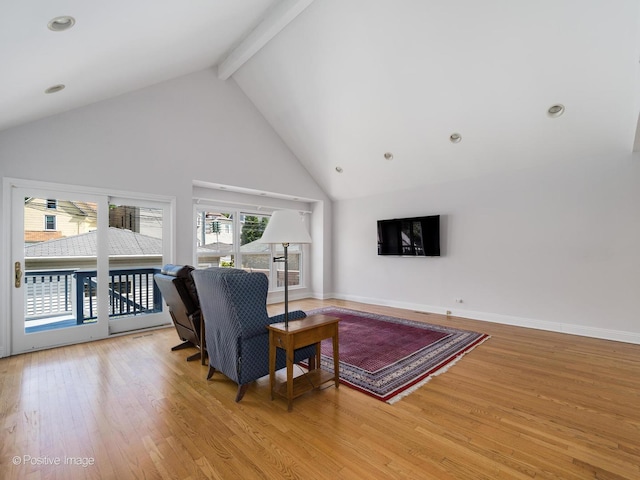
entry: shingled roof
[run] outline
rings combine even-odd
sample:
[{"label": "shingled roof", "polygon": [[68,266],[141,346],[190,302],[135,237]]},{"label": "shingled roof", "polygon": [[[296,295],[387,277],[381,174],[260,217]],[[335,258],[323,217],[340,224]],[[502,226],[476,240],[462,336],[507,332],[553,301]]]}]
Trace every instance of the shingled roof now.
[{"label": "shingled roof", "polygon": [[[97,255],[97,232],[93,231],[88,233],[42,242],[25,247],[25,258],[81,257],[92,257]],[[127,230],[110,227],[108,236],[109,242],[109,256],[147,256],[162,255],[162,240]]]}]

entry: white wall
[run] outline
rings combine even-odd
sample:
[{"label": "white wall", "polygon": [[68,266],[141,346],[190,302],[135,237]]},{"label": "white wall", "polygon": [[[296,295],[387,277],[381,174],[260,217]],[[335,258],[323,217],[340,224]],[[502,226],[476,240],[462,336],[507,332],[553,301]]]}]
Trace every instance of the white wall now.
[{"label": "white wall", "polygon": [[[332,290],[337,297],[439,312],[450,310],[462,316],[568,332],[640,342],[637,302],[640,280],[640,159],[627,156],[587,159],[496,176],[439,185],[398,193],[338,202],[333,205],[233,81],[220,82],[213,71],[207,70],[0,133],[0,176],[38,180],[175,196],[177,200],[177,263],[192,262],[192,181],[198,180],[319,199],[313,208],[312,230],[324,229],[321,250],[312,245],[313,293],[327,298]],[[442,214],[443,257],[436,258],[379,258],[376,253],[376,219],[428,214]],[[5,332],[6,317],[0,320],[0,335]],[[6,347],[6,339],[0,336],[0,351]],[[5,274],[2,285],[6,289],[9,282]]]},{"label": "white wall", "polygon": [[[205,70],[112,99],[0,132],[0,176],[145,193],[176,196],[177,216],[176,263],[192,262],[192,188],[194,180],[232,185],[314,199],[324,203],[330,201],[233,80],[220,81],[213,70]],[[320,257],[319,270],[330,268],[330,237],[320,244],[321,252],[314,251],[314,258]],[[321,295],[330,285],[325,280],[311,287]],[[6,319],[0,320],[0,335],[5,332]],[[7,346],[0,336],[0,352]],[[3,286],[6,294],[8,280],[3,277]],[[8,252],[7,244],[3,244],[0,251]]]},{"label": "white wall", "polygon": [[[464,317],[640,343],[640,325],[637,301],[640,295],[640,159],[631,155],[608,158],[593,158],[483,178],[426,187],[422,189],[334,203],[334,283],[336,297],[443,313],[447,310]],[[377,257],[376,220],[380,219],[441,214],[442,257],[428,258]],[[462,298],[463,303],[455,303],[455,298]]]}]

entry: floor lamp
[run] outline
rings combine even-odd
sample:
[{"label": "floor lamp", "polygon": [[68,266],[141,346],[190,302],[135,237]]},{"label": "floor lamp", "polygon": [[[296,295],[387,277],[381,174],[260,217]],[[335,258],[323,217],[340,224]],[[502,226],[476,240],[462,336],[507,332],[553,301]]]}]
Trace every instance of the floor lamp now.
[{"label": "floor lamp", "polygon": [[284,317],[285,329],[288,328],[289,315],[288,302],[288,246],[291,244],[298,244],[311,243],[311,239],[307,231],[303,222],[303,218],[298,212],[291,210],[278,210],[273,213],[260,240],[261,243],[276,244],[282,244],[284,249],[284,253],[283,257],[274,257],[273,262],[284,262],[284,298],[285,312]]}]

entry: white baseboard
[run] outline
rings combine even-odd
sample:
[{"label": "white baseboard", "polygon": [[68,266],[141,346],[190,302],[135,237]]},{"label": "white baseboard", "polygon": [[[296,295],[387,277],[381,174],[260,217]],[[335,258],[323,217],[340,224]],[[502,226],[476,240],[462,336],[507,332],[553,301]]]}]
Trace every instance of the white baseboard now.
[{"label": "white baseboard", "polygon": [[[312,296],[310,292],[305,288],[290,288],[288,293],[289,301],[297,300],[301,300]],[[280,303],[284,302],[284,291],[276,291],[274,292],[269,292],[267,299],[267,304]]]},{"label": "white baseboard", "polygon": [[459,316],[471,319],[542,330],[588,337],[617,341],[628,343],[640,344],[640,333],[615,330],[564,323],[552,322],[527,318],[502,315],[482,312],[464,311],[453,312],[453,315]]},{"label": "white baseboard", "polygon": [[314,292],[312,292],[310,298],[312,298],[318,300],[329,300],[331,299],[336,298],[335,295],[331,294],[325,294]]},{"label": "white baseboard", "polygon": [[490,313],[465,310],[454,310],[450,308],[420,304],[399,302],[389,300],[355,296],[334,294],[331,298],[368,304],[386,306],[403,309],[430,313],[445,314],[450,310],[452,316],[507,325],[555,332],[635,344],[640,344],[640,333],[599,328],[573,324],[552,322],[521,317]]}]

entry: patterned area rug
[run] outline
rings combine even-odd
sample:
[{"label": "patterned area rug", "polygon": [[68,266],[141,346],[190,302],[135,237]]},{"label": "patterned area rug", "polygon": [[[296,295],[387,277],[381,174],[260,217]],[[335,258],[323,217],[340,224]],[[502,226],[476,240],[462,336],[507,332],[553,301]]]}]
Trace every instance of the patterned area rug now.
[{"label": "patterned area rug", "polygon": [[[339,336],[340,382],[390,404],[396,402],[423,385],[433,377],[445,371],[469,351],[489,338],[489,335],[398,318],[335,307],[327,307],[306,312],[309,315],[319,313],[339,317]],[[333,370],[333,351],[331,338],[322,342],[321,368],[328,370]]]}]

